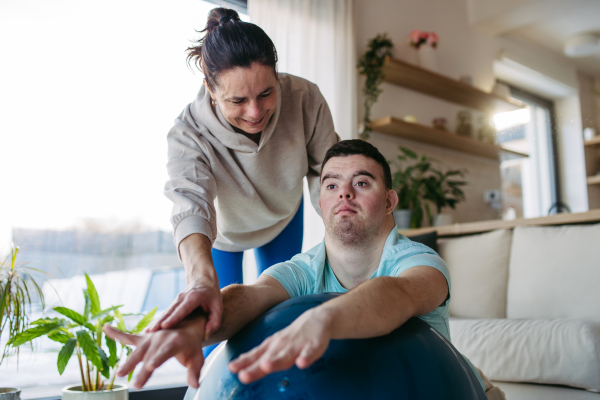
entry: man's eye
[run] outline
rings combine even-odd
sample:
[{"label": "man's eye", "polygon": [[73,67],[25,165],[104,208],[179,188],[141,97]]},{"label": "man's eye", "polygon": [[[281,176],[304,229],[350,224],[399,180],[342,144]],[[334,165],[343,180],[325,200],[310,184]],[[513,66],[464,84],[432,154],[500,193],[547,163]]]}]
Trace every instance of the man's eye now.
[{"label": "man's eye", "polygon": [[264,93],[259,96],[259,97],[264,98],[265,98],[271,95],[272,92],[267,92],[269,93]]},{"label": "man's eye", "polygon": [[357,184],[358,186],[363,187],[367,185],[367,183],[365,182],[358,182]]},{"label": "man's eye", "polygon": [[332,184],[328,185],[325,187],[328,189],[332,189],[336,186]]},{"label": "man's eye", "polygon": [[244,100],[238,100],[236,101],[232,101],[233,104],[242,104]]}]

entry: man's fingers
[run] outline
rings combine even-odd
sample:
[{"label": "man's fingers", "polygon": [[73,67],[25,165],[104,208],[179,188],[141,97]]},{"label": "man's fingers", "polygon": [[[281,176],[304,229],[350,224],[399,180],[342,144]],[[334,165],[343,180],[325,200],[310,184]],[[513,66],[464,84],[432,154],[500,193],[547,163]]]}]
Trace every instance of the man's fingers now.
[{"label": "man's fingers", "polygon": [[264,342],[262,344],[248,352],[240,355],[238,358],[230,362],[228,366],[230,371],[233,373],[237,373],[241,370],[249,366],[261,356],[268,348],[268,344]]},{"label": "man's fingers", "polygon": [[144,362],[143,366],[139,371],[134,381],[133,386],[138,389],[142,388],[151,376],[155,368],[148,364],[149,363]]},{"label": "man's fingers", "polygon": [[210,311],[207,322],[205,326],[205,333],[204,340],[208,339],[209,335],[216,331],[219,327],[221,323],[222,313],[222,308],[216,308],[212,307]]},{"label": "man's fingers", "polygon": [[148,341],[144,342],[133,351],[128,358],[125,363],[121,366],[117,372],[117,375],[121,377],[126,375],[130,372],[134,370],[136,365],[143,359],[149,345]]},{"label": "man's fingers", "polygon": [[267,375],[261,368],[258,362],[257,362],[242,370],[238,374],[238,378],[243,384],[248,384],[262,378]]},{"label": "man's fingers", "polygon": [[275,354],[270,355],[266,354],[261,358],[260,362],[260,366],[261,370],[267,374],[291,368],[294,364],[297,352],[294,352],[293,349],[288,347],[282,350]]},{"label": "man's fingers", "polygon": [[199,354],[194,357],[190,361],[187,366],[188,370],[187,375],[187,379],[188,385],[198,389],[199,385],[199,381],[201,369],[204,363],[204,359],[201,351]]},{"label": "man's fingers", "polygon": [[155,369],[159,367],[170,358],[175,356],[177,352],[177,348],[171,340],[170,342],[166,342],[161,345],[160,348],[155,351],[154,354],[147,356],[144,361],[145,366],[147,365],[153,369]]},{"label": "man's fingers", "polygon": [[306,345],[302,350],[298,356],[295,361],[296,366],[301,369],[307,368],[319,359],[325,351],[320,351],[320,349],[315,347],[311,345]]},{"label": "man's fingers", "polygon": [[108,324],[103,325],[103,329],[107,336],[113,339],[119,340],[122,344],[131,345],[137,346],[141,339],[141,336],[126,333],[118,330],[112,327]]}]

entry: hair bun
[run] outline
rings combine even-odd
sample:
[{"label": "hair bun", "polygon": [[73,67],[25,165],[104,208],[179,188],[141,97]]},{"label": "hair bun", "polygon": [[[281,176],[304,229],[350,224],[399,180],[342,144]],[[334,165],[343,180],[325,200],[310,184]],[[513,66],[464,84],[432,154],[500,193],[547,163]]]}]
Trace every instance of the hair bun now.
[{"label": "hair bun", "polygon": [[226,23],[230,22],[231,18],[232,17],[228,15],[224,15],[226,16],[221,17],[219,21],[220,25],[226,24]]}]

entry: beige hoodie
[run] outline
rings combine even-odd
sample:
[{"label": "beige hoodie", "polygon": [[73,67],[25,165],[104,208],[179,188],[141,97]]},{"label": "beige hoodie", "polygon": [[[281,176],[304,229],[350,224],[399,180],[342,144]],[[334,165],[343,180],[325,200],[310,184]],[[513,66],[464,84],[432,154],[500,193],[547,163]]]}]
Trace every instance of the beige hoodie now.
[{"label": "beige hoodie", "polygon": [[165,185],[164,193],[173,203],[171,222],[173,226],[176,246],[185,238],[194,233],[205,234],[217,249],[227,251],[240,251],[261,246],[273,240],[287,225],[296,213],[302,197],[303,177],[307,176],[312,204],[320,215],[318,203],[320,185],[319,178],[322,161],[327,150],[339,140],[334,128],[330,111],[324,98],[315,84],[293,75],[279,74],[279,89],[277,95],[277,108],[263,132],[258,145],[244,135],[236,133],[217,108],[214,113],[210,104],[210,95],[203,86],[196,99],[183,110],[168,135],[168,158],[167,167],[169,178]]}]

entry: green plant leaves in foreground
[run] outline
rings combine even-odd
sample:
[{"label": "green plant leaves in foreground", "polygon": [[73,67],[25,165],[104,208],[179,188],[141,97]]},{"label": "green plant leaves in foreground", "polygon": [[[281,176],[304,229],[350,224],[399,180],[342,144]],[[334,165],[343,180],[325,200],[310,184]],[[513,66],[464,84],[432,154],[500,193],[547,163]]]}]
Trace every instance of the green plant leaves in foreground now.
[{"label": "green plant leaves in foreground", "polygon": [[70,359],[77,343],[77,339],[71,337],[65,344],[60,351],[58,356],[57,365],[60,376],[63,374],[64,370]]},{"label": "green plant leaves in foreground", "polygon": [[114,367],[116,364],[118,360],[117,351],[117,346],[115,341],[107,336],[105,336],[105,339],[107,347],[109,351],[109,355],[108,362],[110,368]]},{"label": "green plant leaves in foreground", "polygon": [[81,330],[77,332],[77,340],[86,358],[99,370],[103,369],[102,359],[101,359],[98,347],[96,343],[90,336],[86,331]]},{"label": "green plant leaves in foreground", "polygon": [[12,338],[7,344],[17,347],[34,339],[47,334],[55,330],[64,326],[64,322],[51,322],[53,323],[48,323],[34,326],[34,327],[26,330],[20,334]]},{"label": "green plant leaves in foreground", "polygon": [[100,302],[98,294],[96,289],[93,283],[89,277],[86,272],[85,276],[87,285],[87,290],[90,301],[90,311],[93,316],[101,312]]},{"label": "green plant leaves in foreground", "polygon": [[136,326],[131,332],[131,333],[136,334],[140,333],[152,320],[153,319],[158,307],[156,307],[149,312],[140,320]]},{"label": "green plant leaves in foreground", "polygon": [[87,323],[87,319],[83,316],[77,312],[72,310],[65,307],[55,307],[54,310],[63,315],[67,317],[79,325],[84,325]]}]

